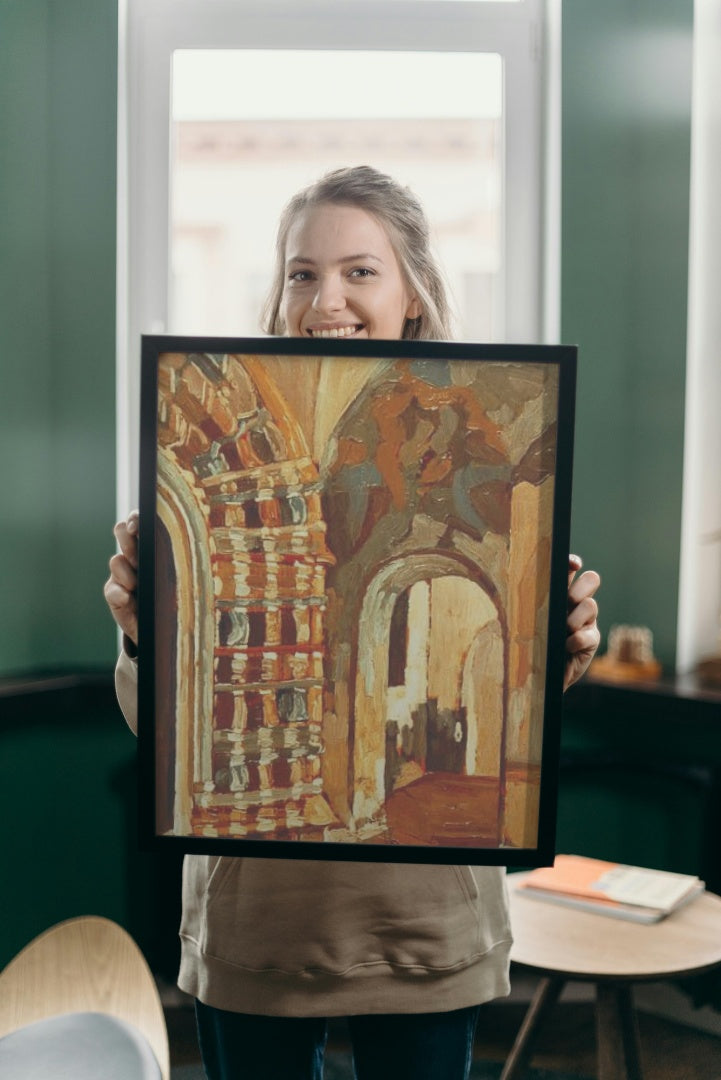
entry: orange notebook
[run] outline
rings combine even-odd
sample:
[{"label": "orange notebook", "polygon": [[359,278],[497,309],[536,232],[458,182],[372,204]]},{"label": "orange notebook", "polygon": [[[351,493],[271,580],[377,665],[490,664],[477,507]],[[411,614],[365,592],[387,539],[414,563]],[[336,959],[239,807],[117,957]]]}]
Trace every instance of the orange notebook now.
[{"label": "orange notebook", "polygon": [[531,872],[519,886],[526,896],[581,909],[642,922],[655,922],[692,899],[704,890],[704,883],[693,875],[686,875],[571,855],[557,855],[553,867],[539,868]]}]

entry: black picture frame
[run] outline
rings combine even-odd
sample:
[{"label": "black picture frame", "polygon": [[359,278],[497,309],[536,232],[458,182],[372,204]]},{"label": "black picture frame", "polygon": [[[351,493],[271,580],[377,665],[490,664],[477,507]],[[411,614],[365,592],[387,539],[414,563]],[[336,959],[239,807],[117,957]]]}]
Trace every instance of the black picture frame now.
[{"label": "black picture frame", "polygon": [[513,866],[549,865],[554,856],[565,645],[576,368],[576,347],[331,339],[152,336],[142,338],[139,574],[139,702],[140,836],[142,848],[218,855]]}]

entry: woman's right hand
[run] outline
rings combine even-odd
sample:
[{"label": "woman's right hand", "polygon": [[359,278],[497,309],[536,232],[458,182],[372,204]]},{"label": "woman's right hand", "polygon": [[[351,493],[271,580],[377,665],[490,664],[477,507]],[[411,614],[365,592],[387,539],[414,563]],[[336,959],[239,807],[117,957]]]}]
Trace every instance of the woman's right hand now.
[{"label": "woman's right hand", "polygon": [[109,560],[110,576],[104,585],[104,595],[114,619],[124,634],[137,646],[138,640],[137,585],[139,513],[136,509],[129,514],[127,520],[119,522],[114,526],[114,533],[121,551]]}]

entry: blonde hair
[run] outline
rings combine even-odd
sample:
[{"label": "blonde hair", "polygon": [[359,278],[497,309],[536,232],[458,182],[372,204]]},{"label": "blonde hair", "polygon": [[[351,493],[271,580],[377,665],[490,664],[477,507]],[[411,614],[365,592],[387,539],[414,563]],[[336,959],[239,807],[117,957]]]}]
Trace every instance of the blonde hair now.
[{"label": "blonde hair", "polygon": [[369,166],[355,166],[332,171],[294,196],[285,207],[280,219],[276,243],[276,259],[273,283],[263,312],[263,330],[268,334],[283,335],[286,330],[281,311],[285,280],[286,245],[289,231],[298,216],[308,208],[327,203],[355,206],[371,214],[385,227],[407,284],[420,302],[421,313],[417,318],[406,319],[401,336],[405,339],[448,340],[451,336],[451,314],[442,274],[430,250],[429,228],[424,210],[414,194],[390,177]]}]

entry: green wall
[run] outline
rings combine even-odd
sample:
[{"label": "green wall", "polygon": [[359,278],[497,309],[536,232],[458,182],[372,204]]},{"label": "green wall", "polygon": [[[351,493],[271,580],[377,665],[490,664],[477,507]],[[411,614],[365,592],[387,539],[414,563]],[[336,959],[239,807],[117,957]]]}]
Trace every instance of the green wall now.
[{"label": "green wall", "polygon": [[56,922],[84,914],[98,914],[119,922],[134,936],[152,967],[172,980],[177,973],[180,908],[180,858],[176,852],[140,852],[138,842],[136,740],[121,718],[110,673],[35,683],[32,693],[10,693],[7,685],[0,689],[0,818],[5,824],[3,854],[6,868],[0,891],[0,970],[30,940]]},{"label": "green wall", "polygon": [[0,675],[59,666],[84,667],[111,664],[116,637],[102,598],[102,586],[113,544],[115,469],[114,358],[115,352],[115,221],[117,0],[0,0],[0,144],[2,151],[0,170],[0,373],[0,494],[3,509],[0,524]]},{"label": "green wall", "polygon": [[692,20],[693,0],[568,0],[563,6],[562,341],[579,344],[579,375],[572,544],[602,576],[601,627],[604,634],[613,623],[645,624],[653,629],[657,656],[669,667],[674,664],[680,535],[687,284]]}]

